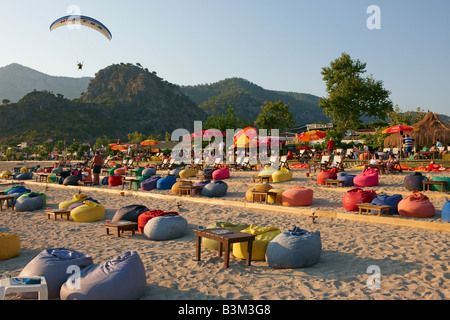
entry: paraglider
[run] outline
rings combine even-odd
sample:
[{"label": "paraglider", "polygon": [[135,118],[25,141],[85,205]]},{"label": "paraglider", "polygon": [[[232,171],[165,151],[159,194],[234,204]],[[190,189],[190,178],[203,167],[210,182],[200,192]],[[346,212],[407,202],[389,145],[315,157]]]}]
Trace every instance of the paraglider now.
[{"label": "paraglider", "polygon": [[88,27],[93,29],[99,32],[105,36],[108,40],[112,40],[112,35],[106,26],[99,21],[95,19],[91,18],[87,16],[77,15],[69,15],[60,18],[54,21],[50,26],[50,31],[52,31],[59,27],[66,26],[80,25]]},{"label": "paraglider", "polygon": [[78,70],[82,70],[83,67],[83,63],[78,62],[78,64],[77,62]]}]

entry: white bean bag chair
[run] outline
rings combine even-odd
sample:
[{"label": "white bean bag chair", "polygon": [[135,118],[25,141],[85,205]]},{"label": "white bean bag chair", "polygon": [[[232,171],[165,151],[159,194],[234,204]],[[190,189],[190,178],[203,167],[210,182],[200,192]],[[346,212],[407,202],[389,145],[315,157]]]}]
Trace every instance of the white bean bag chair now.
[{"label": "white bean bag chair", "polygon": [[46,202],[46,198],[45,194],[33,192],[29,193],[24,194],[17,198],[14,209],[17,212],[34,211],[42,209],[45,206]]},{"label": "white bean bag chair", "polygon": [[[66,248],[52,248],[44,250],[26,265],[19,275],[19,277],[40,276],[45,277],[47,284],[48,292],[48,296],[50,299],[59,297],[61,287],[72,274],[67,270],[71,266],[76,266],[82,269],[93,264],[93,260],[90,255]],[[37,293],[25,293],[21,294],[24,298],[37,298]]]},{"label": "white bean bag chair", "polygon": [[179,215],[166,215],[164,216],[156,217],[152,219],[146,223],[144,228],[143,233],[148,239],[158,241],[170,240],[179,238],[185,235],[188,225],[187,220],[183,217]]},{"label": "white bean bag chair", "polygon": [[318,262],[320,258],[322,249],[321,237],[319,231],[310,232],[297,228],[282,233],[276,236],[273,240],[268,243],[266,251],[266,261],[270,267],[283,269],[286,268],[300,268],[312,266]]},{"label": "white bean bag chair", "polygon": [[103,263],[91,265],[84,268],[80,271],[79,286],[69,278],[61,287],[60,292],[61,300],[137,300],[143,295],[146,285],[146,273],[144,265],[139,255],[136,251],[128,251],[112,259]]}]

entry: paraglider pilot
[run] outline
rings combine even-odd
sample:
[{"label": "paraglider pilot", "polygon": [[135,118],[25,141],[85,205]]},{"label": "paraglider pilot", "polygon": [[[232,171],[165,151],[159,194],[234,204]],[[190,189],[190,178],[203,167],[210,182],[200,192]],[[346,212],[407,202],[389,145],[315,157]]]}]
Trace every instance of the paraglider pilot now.
[{"label": "paraglider pilot", "polygon": [[83,64],[82,63],[78,63],[77,66],[78,66],[78,70],[82,70],[83,66]]}]

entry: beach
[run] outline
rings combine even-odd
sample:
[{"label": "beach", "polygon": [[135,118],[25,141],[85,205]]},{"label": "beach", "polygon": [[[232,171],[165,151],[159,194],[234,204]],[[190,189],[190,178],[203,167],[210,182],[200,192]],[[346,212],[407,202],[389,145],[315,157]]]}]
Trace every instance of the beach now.
[{"label": "beach", "polygon": [[[310,207],[294,209],[276,205],[248,202],[245,198],[246,191],[256,184],[251,179],[257,172],[231,171],[231,177],[225,181],[228,185],[227,196],[215,200],[199,196],[180,196],[171,194],[170,190],[134,191],[124,187],[94,186],[80,187],[30,181],[24,181],[25,186],[35,192],[46,193],[48,208],[56,209],[59,203],[70,199],[79,191],[99,201],[106,209],[105,220],[91,223],[76,223],[70,220],[49,220],[44,210],[29,212],[14,212],[10,209],[0,213],[0,232],[20,234],[21,252],[16,257],[0,262],[0,273],[8,272],[15,276],[40,252],[48,248],[67,248],[90,254],[95,263],[105,262],[127,251],[137,251],[146,268],[147,284],[142,300],[358,300],[445,300],[450,298],[449,232],[431,228],[402,226],[394,222],[400,217],[387,217],[392,223],[380,219],[381,223],[352,220],[358,214],[347,212],[342,205],[342,196],[353,187],[340,188],[320,186],[304,173],[308,171],[296,169],[292,181],[271,183],[272,187],[287,189],[294,186],[308,187],[314,191],[313,207],[319,212],[336,213],[336,217],[319,214],[314,224],[309,216]],[[200,225],[207,226],[219,221],[278,228],[283,232],[296,226],[309,231],[321,231],[322,253],[319,262],[312,267],[293,269],[274,269],[264,261],[253,261],[250,267],[244,261],[231,255],[229,268],[223,268],[223,258],[218,256],[216,251],[202,249],[202,261],[197,261],[194,230]],[[151,210],[177,211],[190,223],[184,237],[168,241],[150,241],[142,234],[107,235],[103,223],[112,219],[118,209],[131,204],[142,204]],[[379,186],[371,188],[379,194],[401,194],[404,198],[412,193],[403,187],[404,177],[412,172],[405,171],[401,173],[380,176]],[[450,198],[446,193],[426,191],[436,210],[436,216],[426,219],[402,218],[409,221],[425,221],[444,226],[449,224],[440,219],[440,209]],[[372,275],[373,265],[380,269],[382,285],[376,289],[367,285]],[[0,172],[21,164],[17,162],[0,162]],[[426,172],[426,176],[449,176],[449,172]],[[8,188],[8,180],[0,180],[0,190]],[[5,299],[16,300],[23,298],[15,294],[8,294]],[[362,170],[347,168],[344,172],[358,174]],[[178,198],[182,204],[179,210],[175,205]],[[20,165],[35,166],[35,162]],[[346,214],[350,219],[339,218]]]}]

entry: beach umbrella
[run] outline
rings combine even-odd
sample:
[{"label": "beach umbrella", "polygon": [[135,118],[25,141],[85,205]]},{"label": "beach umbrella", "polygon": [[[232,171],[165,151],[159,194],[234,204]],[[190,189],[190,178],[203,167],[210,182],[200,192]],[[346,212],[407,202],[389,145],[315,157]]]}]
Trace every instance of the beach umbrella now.
[{"label": "beach umbrella", "polygon": [[301,141],[314,141],[322,139],[326,137],[327,135],[327,133],[322,131],[317,130],[313,130],[313,131],[304,132],[297,136],[297,138]]},{"label": "beach umbrella", "polygon": [[196,138],[201,137],[208,138],[215,137],[219,134],[221,134],[223,138],[224,137],[226,136],[226,132],[223,132],[218,130],[212,129],[207,129],[209,130],[204,130],[200,132],[196,132],[191,134],[191,138]]},{"label": "beach umbrella", "polygon": [[235,134],[234,139],[234,143],[239,147],[243,147],[248,148],[250,144],[251,140],[253,142],[257,137],[257,132],[256,128],[252,127],[248,127],[241,130]]},{"label": "beach umbrella", "polygon": [[393,133],[406,132],[418,131],[418,128],[413,127],[405,125],[397,125],[390,127],[382,131],[383,134]]},{"label": "beach umbrella", "polygon": [[158,144],[158,142],[154,140],[144,140],[146,141],[142,141],[140,144],[140,145],[145,146],[149,146]]},{"label": "beach umbrella", "polygon": [[311,150],[312,148],[311,146],[307,145],[299,145],[301,146],[297,146],[296,149],[297,150]]},{"label": "beach umbrella", "polygon": [[128,146],[126,145],[115,145],[111,147],[111,150],[121,150],[119,151],[127,150],[128,148]]}]

